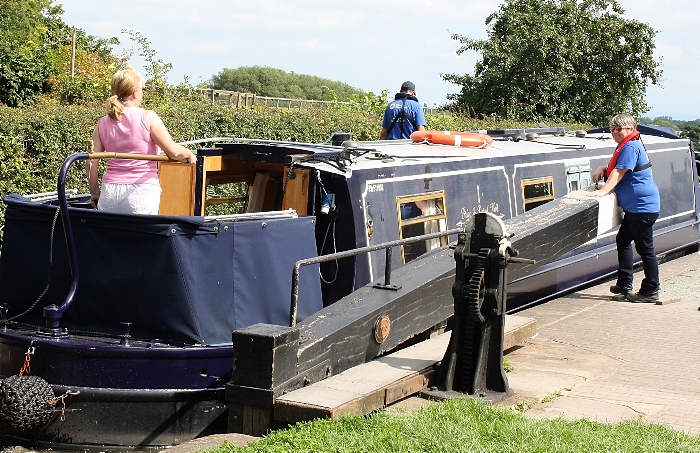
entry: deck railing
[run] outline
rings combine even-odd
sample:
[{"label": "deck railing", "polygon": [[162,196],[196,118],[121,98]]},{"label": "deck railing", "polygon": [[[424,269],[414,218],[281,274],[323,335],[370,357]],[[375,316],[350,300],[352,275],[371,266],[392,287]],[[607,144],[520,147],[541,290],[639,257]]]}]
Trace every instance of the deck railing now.
[{"label": "deck railing", "polygon": [[392,260],[392,248],[398,246],[434,239],[456,234],[463,232],[463,228],[458,228],[397,240],[387,242],[371,246],[362,247],[354,249],[301,260],[297,261],[294,266],[292,276],[292,284],[289,327],[295,327],[297,322],[300,272],[301,267],[314,264],[341,259],[384,249],[385,251],[385,275],[383,284],[375,284],[374,287],[380,289],[397,290],[401,288],[396,287],[391,284]]}]

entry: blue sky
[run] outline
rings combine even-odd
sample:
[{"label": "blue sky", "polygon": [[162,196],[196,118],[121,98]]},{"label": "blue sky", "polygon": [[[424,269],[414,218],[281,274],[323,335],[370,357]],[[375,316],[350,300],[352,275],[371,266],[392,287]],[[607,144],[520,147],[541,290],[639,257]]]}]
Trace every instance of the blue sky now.
[{"label": "blue sky", "polygon": [[[194,84],[205,81],[224,68],[259,65],[341,81],[361,89],[378,93],[386,88],[393,95],[405,79],[415,82],[419,100],[429,106],[444,104],[447,94],[458,92],[458,86],[441,81],[440,73],[472,73],[478,55],[473,52],[456,56],[459,43],[449,38],[453,32],[478,39],[486,37],[485,18],[499,8],[500,0],[363,0],[346,1],[328,0],[254,0],[140,0],[58,0],[65,10],[64,21],[98,37],[118,37],[122,44],[118,49],[135,50],[130,64],[143,72],[143,61],[138,55],[138,46],[121,31],[129,28],[138,31],[150,41],[159,58],[174,65],[169,77],[170,83],[180,83],[187,77]],[[619,0],[628,18],[650,24],[657,32],[657,57],[662,58],[664,73],[663,87],[649,87],[646,100],[653,109],[645,116],[668,116],[682,120],[700,119],[700,49],[694,35],[700,11],[700,3],[687,0]]]}]

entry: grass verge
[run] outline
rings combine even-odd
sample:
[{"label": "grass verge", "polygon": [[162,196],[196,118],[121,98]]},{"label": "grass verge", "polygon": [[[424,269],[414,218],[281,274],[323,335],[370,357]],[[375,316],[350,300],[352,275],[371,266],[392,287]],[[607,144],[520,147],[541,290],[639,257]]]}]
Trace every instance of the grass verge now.
[{"label": "grass verge", "polygon": [[289,429],[276,431],[246,447],[237,447],[227,443],[207,453],[258,452],[330,452],[336,453],[365,452],[497,452],[501,453],[556,452],[655,452],[700,452],[700,436],[688,435],[660,425],[649,424],[640,419],[612,425],[582,420],[535,420],[506,409],[490,406],[475,400],[451,400],[444,403],[427,406],[410,414],[398,416],[381,411],[368,416],[344,417],[337,420],[319,420],[299,424]]}]

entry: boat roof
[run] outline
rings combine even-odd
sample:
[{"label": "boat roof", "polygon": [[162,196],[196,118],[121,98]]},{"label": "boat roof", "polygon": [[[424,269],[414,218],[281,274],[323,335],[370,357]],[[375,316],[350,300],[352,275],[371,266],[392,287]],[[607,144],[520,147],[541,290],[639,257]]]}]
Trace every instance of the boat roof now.
[{"label": "boat roof", "polygon": [[[426,143],[415,143],[409,139],[354,142],[347,140],[342,148],[337,146],[315,148],[320,145],[296,144],[299,146],[289,145],[289,150],[298,149],[305,153],[287,156],[292,162],[347,175],[348,171],[423,163],[427,164],[455,160],[464,160],[505,157],[517,155],[539,154],[566,150],[570,151],[582,150],[582,157],[588,157],[591,153],[583,151],[610,150],[616,146],[608,128],[602,128],[589,131],[564,131],[561,127],[553,131],[549,128],[548,133],[526,132],[539,130],[535,129],[527,130],[519,129],[492,131],[483,131],[494,137],[493,143],[486,148],[458,147]],[[669,139],[677,140],[680,147],[688,147],[688,140],[662,131],[649,129],[645,127],[641,130],[644,145],[670,144]]]}]

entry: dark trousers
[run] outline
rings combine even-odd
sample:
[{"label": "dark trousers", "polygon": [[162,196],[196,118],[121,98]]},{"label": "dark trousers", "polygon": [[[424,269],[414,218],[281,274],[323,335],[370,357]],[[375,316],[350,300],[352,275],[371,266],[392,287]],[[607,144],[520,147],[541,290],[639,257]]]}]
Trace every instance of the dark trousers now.
[{"label": "dark trousers", "polygon": [[644,277],[639,291],[644,294],[658,293],[660,286],[659,279],[658,262],[654,249],[652,228],[659,215],[658,213],[644,213],[638,214],[625,212],[616,239],[619,266],[617,276],[617,285],[624,288],[633,288],[633,257],[632,242],[634,242],[635,248],[642,260],[644,272]]}]

